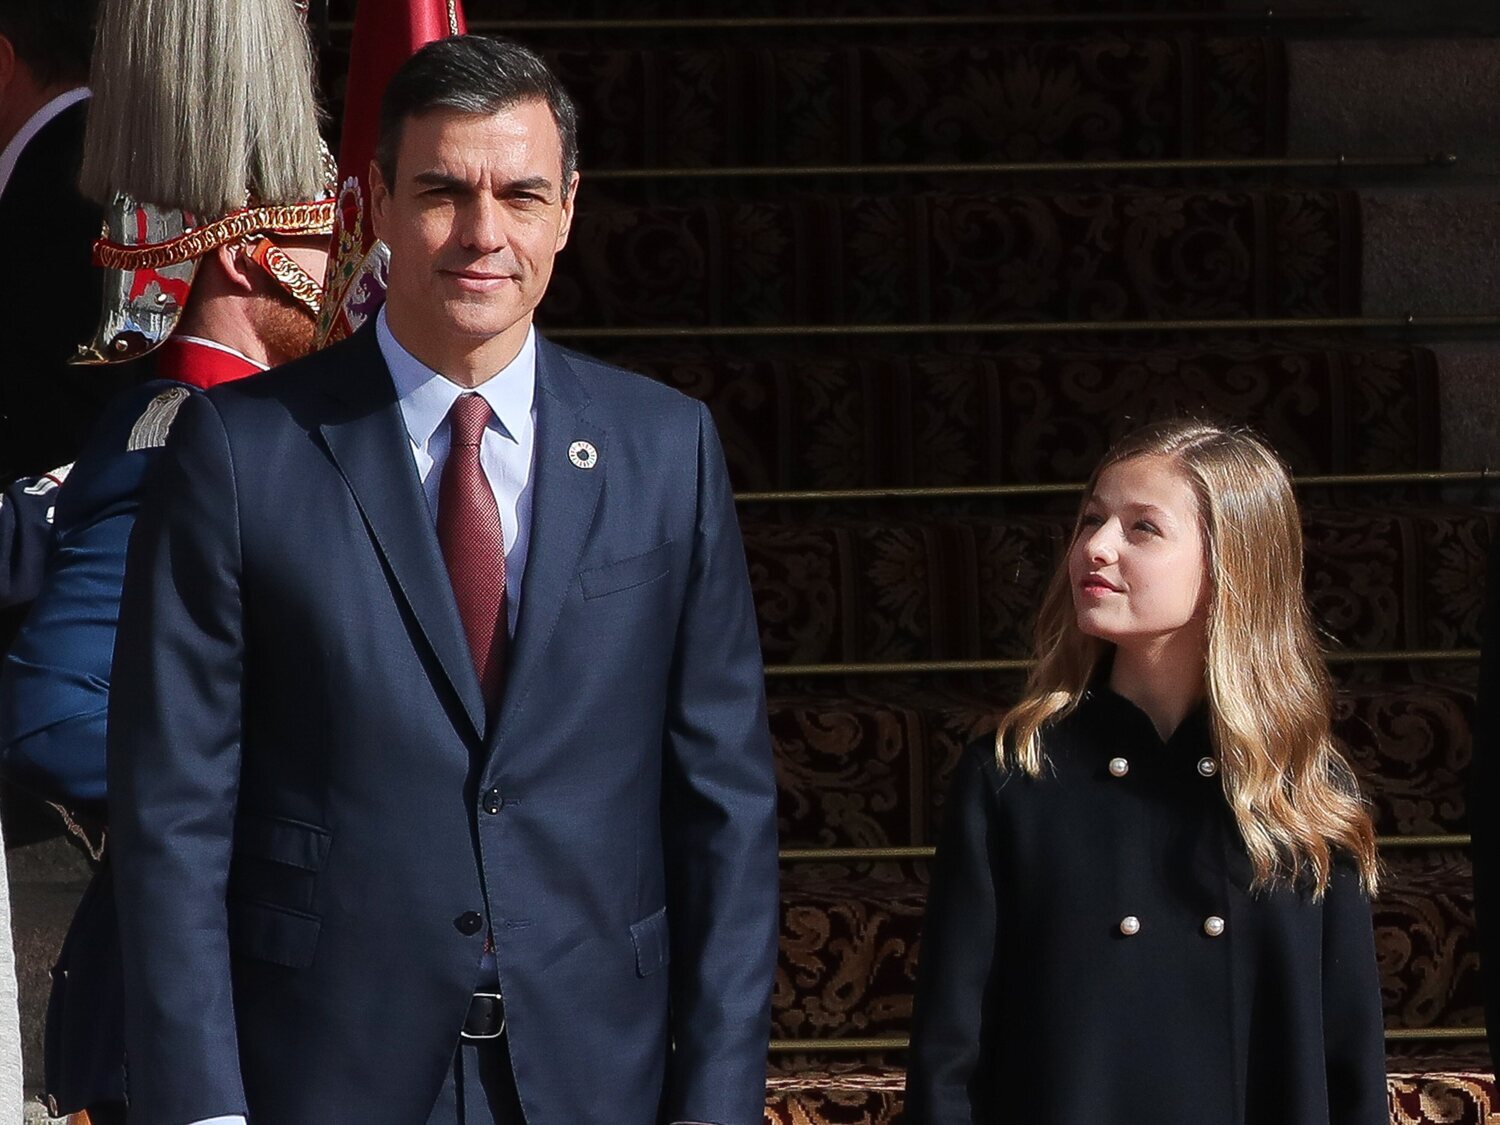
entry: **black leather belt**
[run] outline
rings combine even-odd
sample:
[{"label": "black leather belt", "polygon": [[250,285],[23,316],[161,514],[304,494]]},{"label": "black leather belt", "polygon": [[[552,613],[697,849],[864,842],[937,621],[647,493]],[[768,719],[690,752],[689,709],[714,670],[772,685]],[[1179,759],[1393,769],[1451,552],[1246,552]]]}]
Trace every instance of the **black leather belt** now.
[{"label": "black leather belt", "polygon": [[503,997],[497,993],[474,993],[461,1034],[463,1040],[493,1040],[503,1035],[506,1023]]}]

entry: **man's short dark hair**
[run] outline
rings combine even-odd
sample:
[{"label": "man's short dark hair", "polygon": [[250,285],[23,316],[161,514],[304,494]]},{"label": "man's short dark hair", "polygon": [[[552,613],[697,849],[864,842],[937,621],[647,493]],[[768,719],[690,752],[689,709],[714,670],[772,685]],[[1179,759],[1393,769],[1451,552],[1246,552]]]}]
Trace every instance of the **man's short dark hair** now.
[{"label": "man's short dark hair", "polygon": [[0,0],[0,34],[10,41],[18,58],[27,66],[37,84],[44,87],[59,83],[83,83],[87,81],[93,41],[96,4],[93,0]]},{"label": "man's short dark hair", "polygon": [[549,67],[537,54],[515,42],[500,38],[466,35],[435,40],[414,53],[393,76],[382,98],[374,159],[388,186],[395,183],[397,154],[406,120],[442,108],[480,115],[496,114],[533,98],[546,103],[557,126],[562,150],[562,191],[564,199],[578,162],[577,115],[574,103]]}]

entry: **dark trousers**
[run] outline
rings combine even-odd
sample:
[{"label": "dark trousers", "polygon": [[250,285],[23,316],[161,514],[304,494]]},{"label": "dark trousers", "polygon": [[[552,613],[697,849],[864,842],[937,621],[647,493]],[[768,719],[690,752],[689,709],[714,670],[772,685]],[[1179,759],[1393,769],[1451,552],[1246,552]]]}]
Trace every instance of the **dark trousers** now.
[{"label": "dark trousers", "polygon": [[506,1037],[491,1040],[461,1041],[451,1070],[428,1121],[428,1125],[525,1125],[525,1117],[519,1102],[508,1052]]},{"label": "dark trousers", "polygon": [[[494,1040],[461,1042],[452,1067],[429,1119],[428,1125],[526,1125],[516,1091],[504,1037]],[[125,1125],[125,1110],[123,1104],[90,1108],[91,1125]]]}]

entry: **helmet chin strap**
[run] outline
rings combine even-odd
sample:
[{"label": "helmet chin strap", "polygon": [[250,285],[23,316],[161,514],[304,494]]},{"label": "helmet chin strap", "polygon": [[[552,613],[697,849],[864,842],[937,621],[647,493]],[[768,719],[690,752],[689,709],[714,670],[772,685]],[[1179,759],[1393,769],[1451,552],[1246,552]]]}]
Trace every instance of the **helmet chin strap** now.
[{"label": "helmet chin strap", "polygon": [[266,237],[247,239],[242,245],[242,249],[249,259],[259,265],[278,286],[301,305],[316,320],[320,312],[324,295],[324,288],[321,282],[309,275],[293,258]]}]

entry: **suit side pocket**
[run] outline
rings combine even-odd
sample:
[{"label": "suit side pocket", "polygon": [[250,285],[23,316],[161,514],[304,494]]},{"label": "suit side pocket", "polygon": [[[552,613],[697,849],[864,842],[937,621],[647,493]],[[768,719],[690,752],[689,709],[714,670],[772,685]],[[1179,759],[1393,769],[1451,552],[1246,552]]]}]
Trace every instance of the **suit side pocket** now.
[{"label": "suit side pocket", "polygon": [[644,978],[651,976],[665,967],[670,960],[668,922],[666,908],[664,907],[630,926],[630,932],[636,955],[637,976]]},{"label": "suit side pocket", "polygon": [[322,920],[316,916],[265,903],[232,899],[228,904],[228,925],[230,948],[235,955],[253,958],[292,968],[306,968],[313,962]]},{"label": "suit side pocket", "polygon": [[327,861],[332,839],[330,833],[318,826],[292,819],[242,811],[237,817],[229,889],[230,901],[257,903],[313,917],[317,877]]}]

